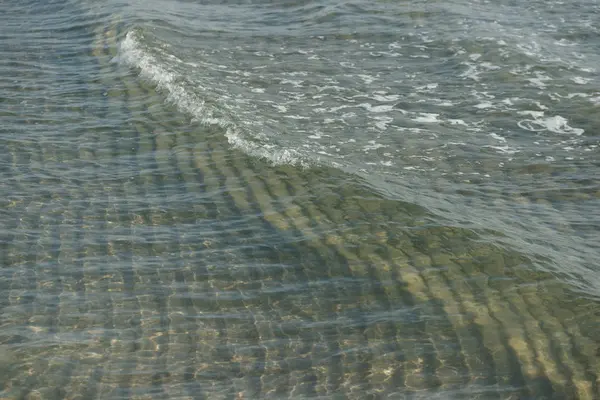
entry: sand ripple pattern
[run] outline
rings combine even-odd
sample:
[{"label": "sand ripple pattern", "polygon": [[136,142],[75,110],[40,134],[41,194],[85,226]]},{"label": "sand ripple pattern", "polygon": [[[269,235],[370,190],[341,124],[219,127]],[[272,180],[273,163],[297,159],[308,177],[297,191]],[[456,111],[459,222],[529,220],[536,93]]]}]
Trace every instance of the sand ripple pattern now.
[{"label": "sand ripple pattern", "polygon": [[[0,397],[19,399],[177,399],[330,398],[490,399],[543,398],[594,399],[600,397],[600,304],[573,293],[563,280],[535,268],[539,260],[484,239],[483,232],[445,223],[419,204],[388,199],[370,190],[363,180],[331,168],[302,169],[287,165],[274,166],[232,148],[217,127],[194,125],[136,72],[113,60],[128,29],[117,18],[90,31],[86,46],[86,92],[72,92],[66,83],[63,96],[27,96],[25,104],[17,95],[40,88],[11,87],[5,78],[1,84],[15,95],[6,103],[8,127],[21,126],[24,133],[0,130],[0,184],[5,195],[0,201]],[[52,81],[34,75],[54,72],[24,58],[18,80]],[[71,131],[57,116],[81,124]],[[56,78],[69,81],[69,62]]]}]

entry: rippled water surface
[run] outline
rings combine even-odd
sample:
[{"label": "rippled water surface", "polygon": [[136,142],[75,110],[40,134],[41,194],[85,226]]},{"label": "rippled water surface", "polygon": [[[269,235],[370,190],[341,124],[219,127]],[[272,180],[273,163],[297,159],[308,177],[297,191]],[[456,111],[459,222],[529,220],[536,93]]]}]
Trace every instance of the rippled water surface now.
[{"label": "rippled water surface", "polygon": [[305,399],[600,399],[600,4],[594,0],[542,1],[236,1],[9,1],[0,2],[0,393],[2,399]]}]

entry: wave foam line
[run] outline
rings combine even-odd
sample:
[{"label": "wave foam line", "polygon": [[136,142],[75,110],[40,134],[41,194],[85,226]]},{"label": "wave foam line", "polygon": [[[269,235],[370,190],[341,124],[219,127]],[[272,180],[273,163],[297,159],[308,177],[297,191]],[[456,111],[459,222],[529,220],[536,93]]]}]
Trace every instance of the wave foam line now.
[{"label": "wave foam line", "polygon": [[157,59],[143,49],[138,38],[141,33],[134,31],[129,31],[120,46],[120,52],[117,60],[140,70],[140,76],[154,83],[158,89],[166,94],[168,101],[176,105],[179,110],[192,116],[195,120],[206,126],[217,125],[225,130],[225,137],[232,146],[241,150],[248,155],[267,160],[276,165],[285,164],[296,165],[308,168],[312,163],[295,149],[278,148],[278,145],[261,143],[246,139],[243,133],[230,117],[223,115],[222,110],[209,106],[207,102],[185,88],[185,86],[180,82],[182,78],[162,65]]}]

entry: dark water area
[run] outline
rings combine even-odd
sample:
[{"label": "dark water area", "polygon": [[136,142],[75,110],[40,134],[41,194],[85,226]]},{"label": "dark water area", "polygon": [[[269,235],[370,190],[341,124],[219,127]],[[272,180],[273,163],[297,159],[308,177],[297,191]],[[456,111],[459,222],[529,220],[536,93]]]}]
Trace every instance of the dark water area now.
[{"label": "dark water area", "polygon": [[0,5],[0,398],[13,399],[347,399],[600,399],[600,104],[598,3],[593,1],[541,2],[428,1],[424,2],[233,2],[151,1],[134,3],[66,1],[1,1]]}]

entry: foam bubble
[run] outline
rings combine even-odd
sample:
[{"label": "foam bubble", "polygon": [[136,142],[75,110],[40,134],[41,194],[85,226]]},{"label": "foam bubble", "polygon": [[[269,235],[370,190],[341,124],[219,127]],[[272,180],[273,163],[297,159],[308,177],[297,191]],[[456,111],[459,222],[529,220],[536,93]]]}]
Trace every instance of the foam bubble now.
[{"label": "foam bubble", "polygon": [[583,85],[588,83],[592,80],[591,79],[582,77],[572,77],[571,80],[576,83],[579,84]]},{"label": "foam bubble", "polygon": [[501,142],[506,143],[507,140],[503,137],[495,133],[491,133],[490,136],[497,140]]},{"label": "foam bubble", "polygon": [[291,84],[293,87],[298,88],[302,87],[304,83],[304,81],[302,80],[284,79],[283,79],[279,82],[282,84]]},{"label": "foam bubble", "polygon": [[358,74],[356,75],[364,81],[364,83],[369,84],[373,83],[377,78],[369,75],[363,74]]},{"label": "foam bubble", "polygon": [[367,152],[371,150],[376,150],[376,149],[388,147],[388,146],[378,143],[373,140],[370,140],[368,145],[363,146],[363,151]]},{"label": "foam bubble", "polygon": [[420,113],[420,116],[417,117],[413,119],[413,121],[423,123],[433,123],[440,122],[438,118],[439,114],[435,113]]},{"label": "foam bubble", "polygon": [[376,93],[375,95],[374,93],[373,99],[379,101],[383,102],[390,101],[396,101],[401,97],[398,95],[391,95],[383,93]]},{"label": "foam bubble", "polygon": [[370,112],[375,113],[380,113],[387,112],[393,110],[394,105],[384,105],[372,106],[371,104],[367,103],[362,103],[357,106],[359,106],[365,109]]},{"label": "foam bubble", "polygon": [[544,113],[543,111],[523,110],[525,111],[518,111],[517,113],[520,115],[529,115],[534,118],[539,118],[543,117]]},{"label": "foam bubble", "polygon": [[375,122],[375,126],[382,131],[387,129],[389,124],[394,121],[392,117],[382,116],[376,116],[372,118],[378,122]]},{"label": "foam bubble", "polygon": [[552,78],[540,72],[536,71],[535,76],[536,74],[536,77],[527,79],[529,82],[535,86],[540,89],[545,89],[547,85],[546,86],[546,82],[553,80]]},{"label": "foam bubble", "polygon": [[474,105],[475,108],[481,109],[485,109],[492,108],[494,107],[492,103],[488,101],[487,101]]},{"label": "foam bubble", "polygon": [[507,154],[511,155],[519,152],[518,150],[507,145],[501,146],[500,146],[487,145],[483,147],[490,148],[496,150],[497,153],[502,154]]},{"label": "foam bubble", "polygon": [[428,84],[414,88],[418,91],[421,92],[426,92],[434,90],[438,87],[438,83],[428,83]]},{"label": "foam bubble", "polygon": [[[307,159],[296,150],[283,148],[267,143],[255,141],[245,137],[247,133],[242,131],[240,127],[222,111],[230,107],[225,106],[218,108],[213,105],[209,105],[202,99],[188,90],[178,75],[164,66],[153,56],[148,52],[144,50],[137,36],[142,34],[133,31],[129,31],[120,46],[120,61],[140,69],[140,75],[156,84],[158,89],[166,94],[167,100],[175,104],[180,110],[193,116],[196,121],[206,125],[216,125],[225,129],[225,136],[230,144],[253,156],[269,160],[275,164],[288,164],[306,166],[310,165]],[[244,121],[242,125],[247,126],[260,125],[251,121]],[[256,138],[265,139],[265,135],[260,132],[255,134]]]},{"label": "foam bubble", "polygon": [[568,125],[568,120],[561,116],[550,117],[545,119],[545,123],[548,130],[552,132],[559,133],[572,133],[576,135],[580,135],[584,133],[584,129],[578,128],[574,128]]},{"label": "foam bubble", "polygon": [[284,118],[285,118],[297,120],[308,120],[309,118],[305,116],[295,115],[288,115],[290,114],[284,116]]},{"label": "foam bubble", "polygon": [[216,118],[212,109],[206,105],[204,101],[187,92],[184,86],[177,82],[177,76],[172,72],[162,67],[155,58],[143,50],[135,36],[135,32],[128,32],[120,47],[121,53],[120,60],[129,65],[139,68],[142,76],[150,80],[156,84],[158,89],[166,92],[168,100],[174,103],[183,111],[192,115],[201,122],[207,124],[214,124],[222,126],[226,128],[232,123],[228,120],[220,118]]},{"label": "foam bubble", "polygon": [[458,76],[471,79],[475,81],[479,81],[480,77],[479,76],[480,72],[475,65],[466,63],[462,63],[463,65],[467,65],[468,67],[469,68]]},{"label": "foam bubble", "polygon": [[568,120],[560,115],[551,117],[523,120],[518,122],[518,126],[525,130],[537,132],[542,131],[548,131],[561,134],[573,134],[578,136],[584,134],[584,129],[578,128],[574,128],[568,125]]},{"label": "foam bubble", "polygon": [[225,136],[227,137],[229,143],[235,147],[254,157],[266,159],[277,165],[287,164],[294,165],[298,165],[304,167],[310,166],[310,164],[297,150],[291,149],[286,149],[278,148],[273,145],[263,143],[259,143],[243,138],[239,131],[234,126],[227,129]]}]

